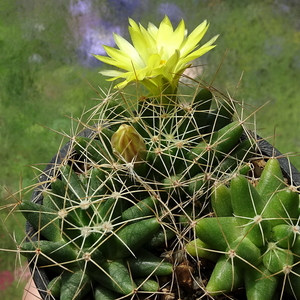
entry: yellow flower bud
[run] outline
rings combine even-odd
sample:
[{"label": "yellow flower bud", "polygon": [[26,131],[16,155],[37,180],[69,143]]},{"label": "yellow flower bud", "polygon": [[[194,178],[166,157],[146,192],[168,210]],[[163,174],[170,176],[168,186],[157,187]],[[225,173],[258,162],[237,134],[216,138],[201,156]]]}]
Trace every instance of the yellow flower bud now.
[{"label": "yellow flower bud", "polygon": [[123,123],[113,135],[111,139],[111,144],[114,152],[124,159],[127,162],[131,162],[135,161],[138,162],[142,160],[146,150],[146,146],[144,141],[140,134],[131,126],[124,124]]}]

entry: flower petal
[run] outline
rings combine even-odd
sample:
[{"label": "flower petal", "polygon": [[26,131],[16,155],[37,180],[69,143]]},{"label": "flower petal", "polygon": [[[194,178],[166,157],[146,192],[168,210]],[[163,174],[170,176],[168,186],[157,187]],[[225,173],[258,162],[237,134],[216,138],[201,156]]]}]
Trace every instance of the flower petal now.
[{"label": "flower petal", "polygon": [[124,74],[125,73],[120,71],[114,70],[103,70],[99,72],[101,74],[105,76],[114,77],[118,78]]},{"label": "flower petal", "polygon": [[98,55],[94,55],[94,57],[103,62],[108,64],[113,65],[117,64],[117,62],[113,59],[109,57],[105,56]]},{"label": "flower petal", "polygon": [[207,21],[206,20],[203,22],[198,26],[194,30],[186,39],[182,45],[181,50],[180,48],[181,54],[182,56],[186,56],[189,53],[194,50],[196,46],[200,41],[201,40],[208,29],[209,25],[207,25]]},{"label": "flower petal", "polygon": [[215,36],[208,41],[208,42],[203,45],[202,46],[202,47],[206,47],[211,45],[216,41],[219,36],[220,35],[217,35]]},{"label": "flower petal", "polygon": [[178,50],[176,50],[172,56],[170,58],[166,64],[165,70],[164,74],[166,78],[170,81],[172,81],[172,78],[174,78],[176,70],[176,65],[177,67],[180,57],[180,51]]},{"label": "flower petal", "polygon": [[185,23],[182,19],[178,26],[175,30],[172,37],[172,43],[173,48],[178,49],[180,49],[180,47],[182,44],[186,35],[187,30],[186,32]]},{"label": "flower petal", "polygon": [[153,23],[149,22],[148,27],[148,31],[151,36],[156,40],[157,39],[158,29]]},{"label": "flower petal", "polygon": [[126,54],[122,51],[109,46],[103,46],[108,55],[114,60],[114,63],[111,64],[113,65],[126,70],[132,69],[132,65],[131,60],[128,56],[127,54]]},{"label": "flower petal", "polygon": [[182,64],[185,64],[203,55],[215,47],[217,45],[211,45],[213,46],[203,47],[202,47],[197,50],[193,52],[189,55],[183,59],[181,61]]},{"label": "flower petal", "polygon": [[141,26],[138,30],[132,29],[134,28],[129,27],[129,30],[133,44],[136,50],[139,54],[141,58],[145,65],[147,63],[149,55],[150,54],[156,53],[156,46],[155,41],[153,38],[145,28]]},{"label": "flower petal", "polygon": [[157,41],[158,46],[162,46],[168,43],[168,42],[172,36],[174,31],[173,28],[173,27],[168,17],[166,15],[165,17],[161,23],[158,30]]},{"label": "flower petal", "polygon": [[112,57],[111,58],[115,60],[116,63],[114,65],[122,69],[124,69],[128,71],[131,71],[135,69],[139,69],[144,67],[144,63],[143,65],[139,65],[138,62],[137,62],[130,57],[121,50],[117,49],[107,46],[105,46],[105,49],[108,55]]},{"label": "flower petal", "polygon": [[114,39],[116,43],[116,44],[122,52],[128,54],[131,58],[133,60],[139,65],[141,66],[145,66],[145,65],[139,54],[135,48],[125,39],[121,36],[117,34],[114,34]]}]

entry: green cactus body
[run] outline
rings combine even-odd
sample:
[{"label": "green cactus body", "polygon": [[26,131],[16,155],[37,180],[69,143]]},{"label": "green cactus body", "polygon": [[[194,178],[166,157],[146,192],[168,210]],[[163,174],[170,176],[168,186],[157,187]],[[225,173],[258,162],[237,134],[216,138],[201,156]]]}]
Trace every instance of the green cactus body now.
[{"label": "green cactus body", "polygon": [[212,134],[211,138],[207,141],[202,141],[197,145],[191,149],[191,150],[187,155],[187,159],[191,161],[191,166],[189,170],[189,174],[193,176],[198,173],[202,170],[202,172],[206,171],[214,165],[219,162],[222,157],[224,157],[224,153],[230,152],[236,144],[241,136],[243,129],[241,125],[237,121],[231,123],[217,131]]},{"label": "green cactus body", "polygon": [[216,264],[210,279],[206,287],[208,293],[213,296],[222,294],[230,292],[238,288],[243,286],[243,274],[242,276],[243,271],[241,267],[232,263],[230,259],[225,257],[226,256],[221,256]]},{"label": "green cactus body", "polygon": [[[136,223],[130,224],[121,228],[113,235],[108,238],[106,242],[103,243],[103,248],[104,254],[108,259],[119,258],[123,258],[128,256],[133,253],[139,248],[145,244],[158,230],[160,226],[159,221],[155,218],[151,218],[143,220]],[[112,253],[111,249],[115,249]]]},{"label": "green cactus body", "polygon": [[213,193],[212,191],[211,201],[214,212],[217,216],[230,217],[233,215],[233,210],[231,200],[230,189],[224,184],[218,184],[213,187]]},{"label": "green cactus body", "polygon": [[61,288],[60,299],[63,300],[78,300],[83,298],[90,290],[92,288],[90,283],[89,278],[82,270],[73,273],[69,272],[62,273]]},{"label": "green cactus body", "polygon": [[82,137],[80,136],[76,138],[75,149],[79,154],[80,152],[83,157],[87,157],[96,164],[99,164],[107,162],[108,164],[111,160],[111,153],[113,152],[108,151],[112,148],[108,149],[105,147],[103,145],[99,140],[95,139],[92,140],[86,137]]},{"label": "green cactus body", "polygon": [[247,272],[244,272],[245,280],[245,284],[247,295],[247,299],[252,300],[258,300],[262,299],[262,294],[265,300],[270,300],[274,299],[274,295],[276,291],[278,285],[279,279],[277,276],[272,276],[272,273],[261,263],[256,269],[252,268],[248,268]]},{"label": "green cactus body", "polygon": [[246,236],[240,236],[234,241],[229,245],[226,251],[229,258],[234,259],[235,263],[240,264],[248,264],[253,266],[257,266],[261,261],[261,252],[259,248]]},{"label": "green cactus body", "polygon": [[58,277],[54,277],[49,283],[47,287],[47,290],[50,292],[48,293],[54,297],[59,298],[61,293],[61,285],[62,281],[61,276],[56,276]]},{"label": "green cactus body", "polygon": [[264,255],[263,258],[263,262],[266,268],[272,273],[278,273],[285,272],[285,268],[287,267],[291,267],[293,265],[294,261],[293,255],[291,251],[288,249],[283,249],[279,247],[277,247],[275,243],[269,243],[268,246],[267,250]]},{"label": "green cactus body", "polygon": [[[233,178],[231,182],[230,188],[231,194],[231,199],[233,210],[234,215],[236,216],[239,223],[241,225],[247,224],[251,218],[255,216],[260,215],[262,211],[264,206],[260,196],[256,190],[244,176],[239,175]],[[241,202],[241,194],[243,198]]]},{"label": "green cactus body", "polygon": [[[282,176],[273,160],[268,163],[257,189],[247,179],[249,168],[248,160],[254,150],[254,141],[241,138],[245,130],[242,122],[234,120],[233,114],[235,110],[230,101],[207,89],[203,89],[189,101],[161,104],[148,99],[141,101],[135,111],[114,99],[101,102],[96,110],[100,118],[88,137],[77,136],[73,139],[70,155],[62,165],[57,165],[50,186],[43,192],[44,198],[43,205],[24,201],[18,206],[25,217],[41,237],[41,241],[23,243],[21,249],[29,260],[37,259],[38,266],[47,267],[57,275],[49,287],[50,292],[61,300],[69,300],[71,292],[80,300],[87,294],[97,299],[115,299],[141,292],[150,295],[161,292],[161,278],[171,277],[179,263],[188,260],[186,253],[199,258],[213,261],[215,266],[206,288],[208,294],[213,295],[230,292],[244,286],[253,294],[263,293],[263,284],[272,292],[278,281],[275,274],[275,279],[254,284],[251,279],[260,276],[251,269],[273,275],[275,271],[281,273],[296,260],[293,255],[300,252],[292,246],[299,244],[296,234],[283,224],[283,220],[290,222],[297,218],[298,194],[282,186]],[[276,244],[276,250],[268,248],[271,243]],[[288,232],[289,238],[283,237]],[[271,185],[276,191],[269,189]]]},{"label": "green cactus body", "polygon": [[186,249],[189,254],[196,257],[199,257],[208,259],[214,262],[216,262],[220,256],[218,252],[213,252],[215,251],[211,250],[211,247],[206,244],[201,240],[198,238],[194,240],[193,240],[186,244]]},{"label": "green cactus body", "polygon": [[[225,174],[229,172],[234,172],[237,168],[246,167],[244,166],[239,166],[240,163],[248,160],[246,159],[251,157],[255,149],[254,148],[255,143],[249,138],[240,143],[237,147],[233,149],[233,150],[228,157],[225,157],[225,158],[220,164],[219,170],[225,173]],[[249,169],[244,173],[246,174],[249,170]]]},{"label": "green cactus body", "polygon": [[280,224],[284,224],[292,222],[292,223],[299,217],[297,206],[298,208],[299,197],[298,193],[286,187],[281,190],[275,193],[268,203],[264,210],[263,215],[266,218],[268,218],[273,227]]},{"label": "green cactus body", "polygon": [[119,294],[103,286],[98,285],[95,289],[95,293],[94,294],[95,300],[113,300],[117,299]]},{"label": "green cactus body", "polygon": [[62,237],[61,226],[61,221],[57,211],[48,208],[32,202],[27,201],[23,201],[19,206],[19,208],[22,212],[25,217],[36,230],[46,238],[50,240],[55,242],[60,241]]},{"label": "green cactus body", "polygon": [[285,187],[283,175],[278,160],[274,158],[270,158],[267,162],[256,188],[258,192],[262,195],[264,202],[270,201],[270,200],[274,195],[278,191]]},{"label": "green cactus body", "polygon": [[219,104],[217,108],[210,112],[207,117],[207,123],[211,125],[210,126],[206,128],[206,132],[210,133],[210,132],[219,130],[220,129],[224,127],[230,123],[233,115],[235,111],[234,106],[233,104],[228,101],[223,101],[225,102],[217,103]]},{"label": "green cactus body", "polygon": [[22,250],[27,258],[32,259],[37,255],[37,260],[39,264],[53,268],[55,272],[56,271],[60,272],[61,268],[56,264],[61,264],[62,268],[69,269],[77,268],[76,260],[78,253],[71,245],[67,244],[63,241],[54,242],[46,240],[40,240],[42,241],[31,242],[33,241],[27,242],[22,244]]},{"label": "green cactus body", "polygon": [[123,220],[134,220],[134,218],[141,218],[149,216],[151,216],[154,214],[156,205],[158,204],[158,200],[154,197],[150,196],[138,202],[134,205],[128,208],[127,210],[123,211],[122,216]]},{"label": "green cactus body", "polygon": [[290,249],[293,245],[295,239],[299,231],[298,226],[294,226],[286,224],[279,224],[281,225],[277,225],[272,228],[272,238],[275,243],[276,241],[277,246],[282,247],[280,248]]},{"label": "green cactus body", "polygon": [[[222,252],[207,286],[207,291],[212,295],[217,295],[221,291],[230,292],[238,287],[233,278],[233,271],[239,272],[240,267],[244,275],[239,275],[245,283],[238,283],[246,287],[247,299],[272,299],[278,289],[281,294],[284,288],[280,286],[282,276],[289,276],[290,280],[295,284],[299,278],[289,274],[297,274],[295,261],[299,261],[299,231],[297,211],[299,204],[299,194],[290,188],[286,188],[283,182],[283,175],[276,159],[270,159],[267,163],[260,178],[261,182],[255,187],[248,178],[243,175],[235,175],[230,182],[230,186],[219,184],[214,188],[212,196],[212,206],[216,214],[214,218],[203,218],[198,221],[195,231],[197,237],[194,241],[194,245],[199,245],[199,251],[192,247],[192,241],[187,245],[186,249],[191,255],[208,258],[206,252],[216,249]],[[228,272],[229,280],[220,280],[222,272]],[[298,289],[294,287],[293,291],[295,296],[299,298]],[[201,248],[201,244],[205,245],[205,253]],[[292,293],[291,289],[287,286],[287,290]],[[231,261],[232,267],[227,266]]]},{"label": "green cactus body", "polygon": [[137,275],[141,277],[144,276],[154,275],[161,276],[168,275],[172,272],[172,268],[173,268],[172,264],[165,262],[161,259],[157,257],[147,250],[141,249],[136,253],[136,257],[131,257],[127,259],[127,263],[129,264],[131,272],[132,272],[133,276]]},{"label": "green cactus body", "polygon": [[94,273],[94,279],[98,282],[103,286],[108,288],[115,292],[120,294],[125,295],[133,293],[134,289],[136,289],[136,286],[132,279],[128,269],[124,263],[120,260],[116,260],[112,261],[108,261],[102,264],[102,272]]},{"label": "green cactus body", "polygon": [[213,249],[221,251],[225,251],[230,243],[237,239],[241,234],[241,228],[235,217],[219,217],[215,218],[205,218],[201,219],[197,222],[196,229],[196,234],[203,242],[207,244]]},{"label": "green cactus body", "polygon": [[159,289],[159,284],[154,280],[143,278],[137,278],[135,281],[138,286],[140,286],[140,290],[142,291],[151,292],[157,292]]},{"label": "green cactus body", "polygon": [[[184,109],[177,114],[182,115],[181,131],[185,133],[185,138],[191,138],[195,139],[196,134],[203,134],[208,131],[207,124],[207,117],[209,113],[212,102],[213,96],[211,92],[207,89],[201,89],[195,96],[191,103],[188,103],[183,106]],[[197,138],[195,142],[199,140]]]}]

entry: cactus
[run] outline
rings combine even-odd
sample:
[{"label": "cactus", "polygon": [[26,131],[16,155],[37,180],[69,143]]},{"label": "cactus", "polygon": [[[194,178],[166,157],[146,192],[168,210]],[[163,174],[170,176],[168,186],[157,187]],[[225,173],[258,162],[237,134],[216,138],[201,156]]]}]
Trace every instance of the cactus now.
[{"label": "cactus", "polygon": [[240,287],[245,285],[247,299],[255,300],[262,299],[271,300],[279,288],[283,294],[285,286],[281,284],[283,277],[286,284],[286,290],[298,299],[300,295],[297,290],[298,278],[297,273],[299,229],[298,221],[299,193],[293,185],[287,186],[277,158],[269,158],[255,187],[245,175],[234,176],[228,184],[216,182],[212,192],[212,207],[216,216],[212,218],[201,218],[196,222],[195,231],[197,238],[186,245],[186,249],[191,255],[211,258],[212,253],[218,254],[219,258],[213,257],[216,262],[215,268],[206,287],[206,291],[211,295],[216,295],[233,291]]},{"label": "cactus", "polygon": [[[247,163],[238,159],[236,150],[241,151],[244,157],[250,155],[251,141],[241,142],[243,127],[240,121],[232,121],[233,113],[225,125],[218,130],[201,134],[209,126],[213,128],[218,124],[217,119],[210,116],[210,109],[203,111],[198,109],[207,99],[211,101],[215,98],[208,89],[202,89],[190,105],[190,109],[180,104],[171,109],[163,105],[153,107],[152,103],[145,100],[140,103],[136,111],[128,114],[129,109],[118,104],[119,113],[112,120],[108,102],[102,101],[97,110],[104,117],[98,120],[97,126],[92,128],[89,138],[79,135],[74,138],[68,155],[61,164],[56,164],[54,175],[46,179],[51,183],[43,191],[43,205],[24,200],[18,207],[36,232],[31,236],[31,240],[23,243],[20,247],[22,254],[38,265],[48,269],[54,274],[48,287],[48,292],[63,300],[70,299],[82,299],[88,293],[109,293],[113,299],[127,295],[133,295],[139,291],[154,293],[161,287],[155,278],[172,274],[176,268],[176,264],[161,258],[162,249],[174,252],[183,250],[180,244],[172,250],[171,245],[184,238],[185,224],[199,216],[205,208],[195,209],[192,204],[205,206],[208,202],[213,181],[217,178],[223,178],[230,168],[237,173]],[[222,172],[221,167],[229,157],[233,160]],[[62,292],[53,291],[59,282]],[[201,128],[196,125],[196,121],[205,125]],[[37,235],[43,239],[34,240]]]},{"label": "cactus", "polygon": [[[105,48],[110,57],[95,56],[128,72],[105,70],[103,75],[126,79],[116,88],[124,88],[130,81],[137,81],[144,85],[151,93],[132,96],[127,95],[122,89],[102,97],[83,125],[84,130],[72,136],[66,153],[56,158],[50,172],[42,172],[41,180],[31,201],[24,199],[18,206],[31,228],[26,238],[18,247],[18,252],[25,256],[36,273],[46,269],[49,282],[41,292],[48,299],[66,300],[139,298],[154,295],[163,299],[178,299],[196,292],[199,297],[213,297],[245,287],[248,299],[270,299],[279,288],[283,276],[290,276],[291,288],[286,291],[299,297],[297,269],[298,245],[298,193],[286,184],[276,159],[269,159],[260,179],[254,178],[252,158],[262,157],[257,150],[256,136],[244,126],[245,122],[237,112],[235,101],[202,82],[191,85],[192,93],[185,95],[181,94],[179,80],[189,61],[212,49],[216,36],[196,51],[195,48],[208,28],[207,23],[202,23],[187,38],[183,20],[175,31],[166,16],[158,29],[152,23],[147,30],[130,19],[130,30],[134,46],[115,34],[116,43],[120,49]],[[213,269],[211,276],[198,271],[199,261],[212,261],[209,269]],[[153,47],[141,49],[140,39]],[[174,44],[167,44],[174,37]],[[157,46],[158,53],[151,52]]]}]

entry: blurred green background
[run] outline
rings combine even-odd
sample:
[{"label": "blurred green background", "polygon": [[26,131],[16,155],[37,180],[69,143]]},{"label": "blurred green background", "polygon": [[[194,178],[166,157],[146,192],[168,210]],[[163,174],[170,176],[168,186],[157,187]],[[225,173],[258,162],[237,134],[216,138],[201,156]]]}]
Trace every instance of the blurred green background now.
[{"label": "blurred green background", "polygon": [[[48,129],[70,133],[72,120],[66,116],[79,119],[83,111],[95,105],[97,94],[90,86],[107,88],[111,85],[97,72],[103,67],[90,53],[104,54],[101,44],[113,45],[112,31],[127,37],[128,16],[146,26],[149,21],[158,24],[166,13],[175,25],[183,18],[190,31],[206,18],[211,24],[204,41],[220,33],[216,48],[197,61],[202,67],[200,76],[207,82],[214,80],[214,85],[220,90],[231,95],[247,104],[255,110],[268,102],[266,106],[257,113],[257,132],[264,137],[283,153],[291,152],[296,153],[300,151],[300,140],[298,136],[299,119],[298,115],[300,111],[298,96],[300,61],[300,2],[296,0],[188,0],[184,1],[130,0],[25,0],[1,0],[0,21],[0,122],[1,168],[0,180],[1,188],[1,205],[16,202],[23,196],[17,192],[20,188],[34,183],[35,172],[29,166],[40,167],[42,163],[46,163],[53,157],[60,145],[62,136]],[[0,252],[0,295],[5,295],[8,300],[20,299],[24,283],[20,284],[18,289],[16,281],[5,283],[8,277],[6,272],[21,269],[15,263],[16,254],[8,255],[4,252]],[[7,235],[5,226],[9,227],[10,235],[15,231],[18,238],[21,234],[24,222],[19,217],[0,223],[1,233],[0,248],[14,248],[13,236]],[[296,155],[290,158],[295,166],[300,168],[300,159]],[[2,220],[8,213],[9,209],[4,209],[0,212]]]}]

